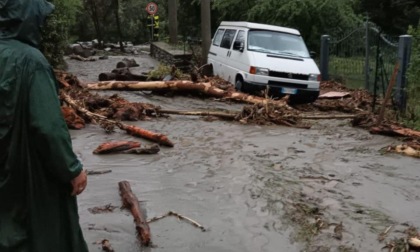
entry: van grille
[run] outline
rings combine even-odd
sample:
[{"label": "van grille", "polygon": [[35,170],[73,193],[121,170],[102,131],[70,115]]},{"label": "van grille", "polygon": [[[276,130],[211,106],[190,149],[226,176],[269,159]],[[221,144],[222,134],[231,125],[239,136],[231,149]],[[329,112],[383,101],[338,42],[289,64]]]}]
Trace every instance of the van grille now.
[{"label": "van grille", "polygon": [[296,88],[305,89],[309,86],[305,84],[303,84],[289,83],[273,81],[268,81],[268,85],[272,87],[279,87],[292,88]]},{"label": "van grille", "polygon": [[269,71],[269,76],[281,78],[295,79],[298,80],[307,80],[309,79],[309,75],[301,74],[289,73],[285,72]]}]

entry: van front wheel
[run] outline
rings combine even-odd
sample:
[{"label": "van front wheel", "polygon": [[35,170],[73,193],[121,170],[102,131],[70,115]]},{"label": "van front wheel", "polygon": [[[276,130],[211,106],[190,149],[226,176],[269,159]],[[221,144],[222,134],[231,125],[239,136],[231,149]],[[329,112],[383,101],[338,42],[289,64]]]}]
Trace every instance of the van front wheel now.
[{"label": "van front wheel", "polygon": [[235,83],[235,89],[238,91],[243,92],[247,92],[247,84],[243,82],[245,81],[242,80],[242,78],[237,78],[236,82]]}]

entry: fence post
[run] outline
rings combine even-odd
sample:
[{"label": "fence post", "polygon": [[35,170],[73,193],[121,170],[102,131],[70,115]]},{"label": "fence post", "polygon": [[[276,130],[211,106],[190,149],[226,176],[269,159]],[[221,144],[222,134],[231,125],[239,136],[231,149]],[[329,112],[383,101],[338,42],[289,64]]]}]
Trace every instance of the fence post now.
[{"label": "fence post", "polygon": [[408,35],[401,35],[399,38],[399,45],[398,54],[399,68],[397,77],[396,88],[394,96],[396,103],[400,110],[400,111],[404,112],[406,108],[407,100],[407,90],[406,92],[407,84],[407,76],[406,76],[410,59],[411,54],[412,36]]},{"label": "fence post", "polygon": [[366,41],[365,42],[365,89],[370,91],[370,74],[369,55],[370,51],[369,38],[369,19],[367,16],[365,27],[366,25],[365,37]]},{"label": "fence post", "polygon": [[322,81],[326,81],[329,80],[329,46],[330,36],[328,35],[322,35],[321,38],[321,48],[320,63],[321,77]]}]

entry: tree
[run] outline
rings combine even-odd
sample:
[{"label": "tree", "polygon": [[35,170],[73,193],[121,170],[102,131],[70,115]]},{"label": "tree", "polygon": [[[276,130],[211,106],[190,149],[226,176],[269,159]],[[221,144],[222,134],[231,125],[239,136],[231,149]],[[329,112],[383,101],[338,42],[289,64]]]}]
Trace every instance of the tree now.
[{"label": "tree", "polygon": [[205,64],[207,61],[207,56],[209,51],[211,40],[211,13],[210,8],[211,10],[210,0],[201,0],[201,28],[202,48],[202,62],[200,63]]},{"label": "tree", "polygon": [[65,68],[64,54],[68,43],[69,37],[69,30],[71,26],[75,24],[76,20],[76,16],[80,10],[81,4],[80,0],[51,0],[50,2],[55,5],[55,10],[47,19],[42,30],[42,42],[40,48],[43,53],[47,59],[54,68]]},{"label": "tree", "polygon": [[173,44],[176,44],[177,42],[178,30],[177,32],[178,27],[177,14],[178,10],[177,9],[177,0],[168,0],[168,11],[169,31],[169,42]]}]

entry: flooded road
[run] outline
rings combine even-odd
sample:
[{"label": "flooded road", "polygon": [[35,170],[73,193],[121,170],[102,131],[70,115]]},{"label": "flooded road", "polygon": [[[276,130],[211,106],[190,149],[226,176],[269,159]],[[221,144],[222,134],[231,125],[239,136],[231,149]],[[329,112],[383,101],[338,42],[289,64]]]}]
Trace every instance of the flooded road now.
[{"label": "flooded road", "polygon": [[[98,125],[91,125],[80,131],[71,131],[74,149],[87,170],[113,170],[110,174],[90,176],[87,189],[79,198],[79,209],[83,231],[91,251],[100,251],[100,246],[93,243],[99,240],[109,239],[115,251],[197,252],[314,251],[379,251],[385,244],[377,242],[378,234],[391,225],[395,225],[388,237],[392,238],[402,227],[403,222],[420,227],[420,185],[419,178],[420,160],[393,154],[382,155],[380,149],[398,141],[392,138],[371,135],[366,131],[351,127],[348,121],[314,121],[310,130],[273,126],[242,125],[236,122],[208,121],[198,117],[173,116],[131,123],[147,129],[166,134],[175,144],[174,148],[163,147],[158,155],[129,155],[125,154],[95,155],[91,152],[101,143],[113,140],[137,140],[119,131],[107,135]],[[150,224],[153,248],[141,248],[136,240],[133,219],[128,211],[120,209],[121,203],[118,188],[118,181],[127,180],[150,218],[172,211],[182,214],[202,224],[209,231],[203,232],[186,222],[170,217]],[[193,110],[213,108],[240,110],[241,105],[189,97],[173,97],[153,96],[138,92],[120,92],[108,91],[100,94],[111,94],[118,93],[131,102],[147,102],[168,109],[189,109]],[[111,71],[121,57],[111,57],[107,61],[91,62],[68,61],[69,71],[76,74],[82,81],[95,81],[100,71]],[[118,207],[111,213],[93,214],[87,209],[109,204]],[[145,70],[157,63],[143,55],[136,59]],[[342,239],[337,238],[335,230],[340,222],[343,226]],[[139,139],[144,145],[149,142]],[[320,230],[312,229],[318,225]]]}]

